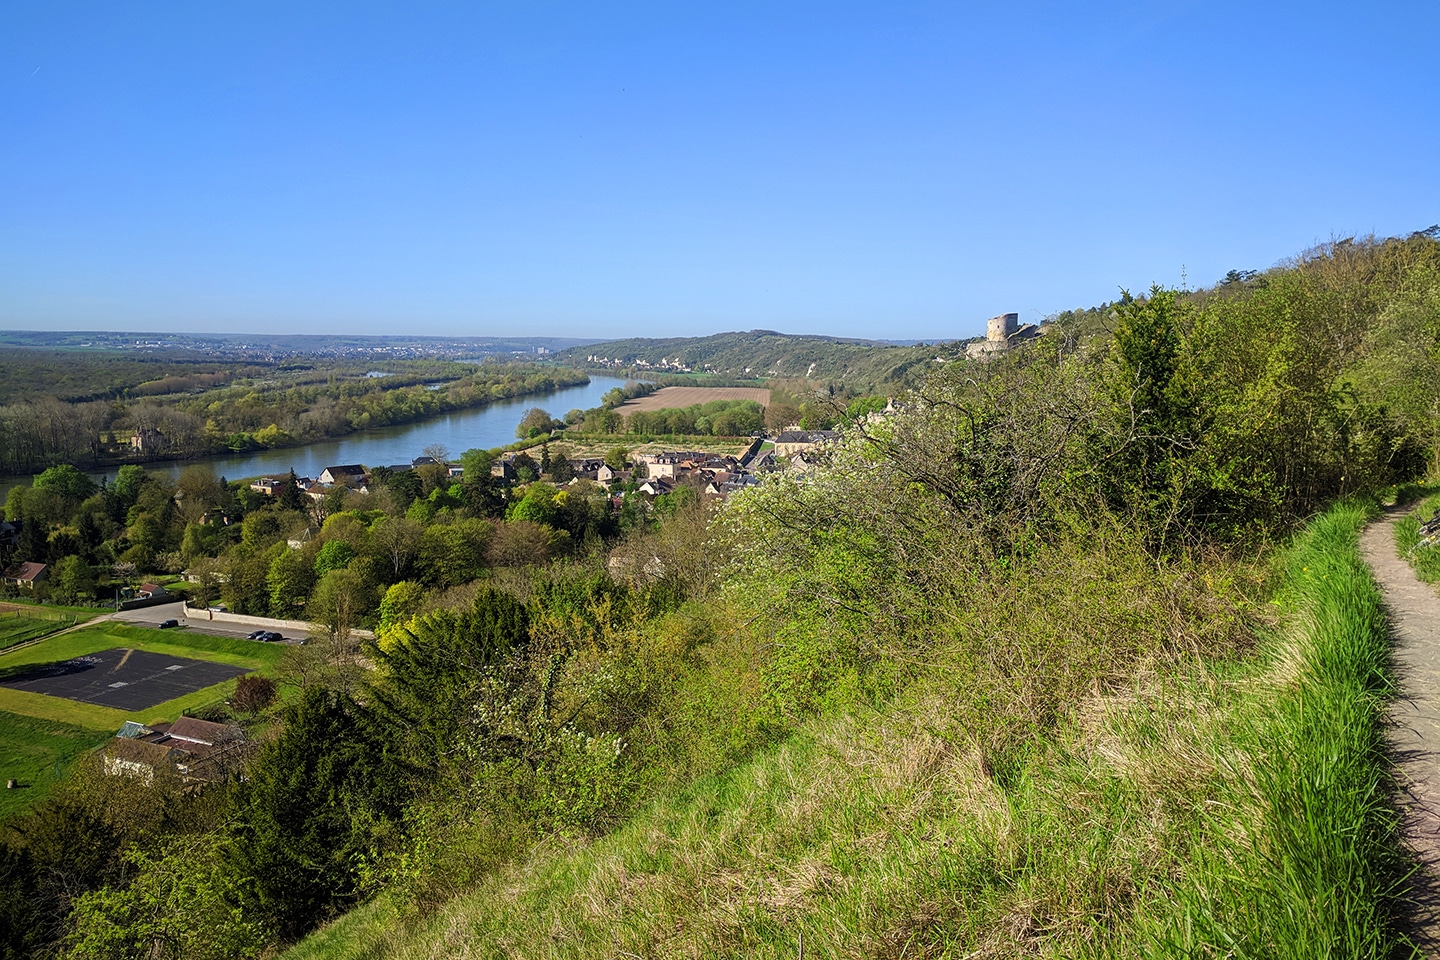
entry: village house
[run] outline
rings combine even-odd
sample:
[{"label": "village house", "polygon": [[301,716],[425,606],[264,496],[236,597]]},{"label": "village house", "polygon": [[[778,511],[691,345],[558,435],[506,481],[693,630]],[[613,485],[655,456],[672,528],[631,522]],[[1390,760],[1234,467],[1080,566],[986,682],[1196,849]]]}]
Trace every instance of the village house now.
[{"label": "village house", "polygon": [[721,483],[719,489],[719,494],[723,497],[727,497],[731,494],[751,487],[758,486],[761,482],[760,478],[747,474],[738,474]]},{"label": "village house", "polygon": [[151,786],[157,773],[174,773],[187,780],[217,779],[223,775],[230,761],[238,758],[246,743],[243,733],[238,727],[183,716],[173,723],[163,723],[147,726],[131,721],[126,722],[103,751],[105,773],[114,776],[131,776]]},{"label": "village house", "polygon": [[781,433],[776,439],[773,452],[776,457],[791,457],[803,451],[809,451],[837,440],[841,434],[831,430],[788,430]]},{"label": "village house", "polygon": [[357,464],[326,467],[317,479],[319,483],[327,486],[342,485],[357,488],[366,484],[369,480],[365,466]]},{"label": "village house", "polygon": [[608,484],[619,481],[629,480],[632,475],[632,471],[628,470],[615,470],[607,464],[603,464],[598,468],[596,478],[598,482]]},{"label": "village house", "polygon": [[151,427],[144,427],[132,433],[129,439],[129,444],[132,451],[147,454],[162,452],[167,444],[165,436],[156,429]]},{"label": "village house", "polygon": [[592,481],[597,481],[600,469],[605,466],[603,459],[597,458],[571,458],[569,461],[574,478]]},{"label": "village house", "polygon": [[152,599],[169,596],[168,592],[164,586],[154,583],[143,583],[136,589],[135,596],[138,599]]},{"label": "village house", "polygon": [[48,578],[49,570],[47,564],[31,562],[19,562],[6,569],[0,577],[5,584],[27,589],[33,589],[36,584]]},{"label": "village house", "polygon": [[646,480],[639,485],[638,491],[648,496],[661,496],[672,492],[675,488],[672,482],[663,478],[653,478]]}]

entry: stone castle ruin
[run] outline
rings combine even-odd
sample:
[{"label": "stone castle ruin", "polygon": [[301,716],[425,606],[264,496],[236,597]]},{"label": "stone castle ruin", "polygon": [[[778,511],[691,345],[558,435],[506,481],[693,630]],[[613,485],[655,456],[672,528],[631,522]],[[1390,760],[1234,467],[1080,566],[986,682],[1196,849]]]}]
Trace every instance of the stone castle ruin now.
[{"label": "stone castle ruin", "polygon": [[1003,354],[1023,343],[1041,335],[1041,328],[1034,324],[1019,324],[1019,314],[1013,312],[999,315],[988,320],[986,339],[965,345],[967,357],[978,359],[986,359],[996,355]]}]

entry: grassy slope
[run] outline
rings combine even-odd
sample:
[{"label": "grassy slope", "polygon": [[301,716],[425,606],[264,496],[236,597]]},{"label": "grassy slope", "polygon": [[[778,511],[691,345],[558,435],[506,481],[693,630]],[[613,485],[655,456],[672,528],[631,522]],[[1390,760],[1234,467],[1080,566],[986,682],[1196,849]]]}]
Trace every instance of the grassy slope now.
[{"label": "grassy slope", "polygon": [[18,790],[0,790],[0,822],[44,796],[63,779],[64,772],[74,758],[106,741],[115,731],[99,731],[0,711],[0,779],[16,778],[25,786]]},{"label": "grassy slope", "polygon": [[1039,746],[1017,776],[994,776],[949,716],[943,682],[921,684],[885,713],[824,718],[757,759],[652,806],[614,834],[589,844],[553,841],[431,916],[418,916],[384,898],[342,918],[286,954],[286,960],[447,957],[796,956],[801,944],[817,956],[871,957],[1045,954],[1055,956],[1380,956],[1396,944],[1387,919],[1402,871],[1380,734],[1388,646],[1376,590],[1357,555],[1356,534],[1368,511],[1344,506],[1319,521],[1288,551],[1277,599],[1284,625],[1242,663],[1192,666],[1185,676],[1138,676],[1131,689],[1078,704],[1059,735]]},{"label": "grassy slope", "polygon": [[14,615],[0,616],[0,650],[64,629],[68,624],[64,622],[38,619]]}]

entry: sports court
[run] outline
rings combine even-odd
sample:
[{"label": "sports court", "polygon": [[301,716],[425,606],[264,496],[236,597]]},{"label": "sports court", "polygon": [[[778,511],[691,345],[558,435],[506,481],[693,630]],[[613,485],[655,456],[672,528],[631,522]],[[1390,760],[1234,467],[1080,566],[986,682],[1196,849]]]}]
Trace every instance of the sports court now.
[{"label": "sports court", "polygon": [[246,668],[131,649],[114,648],[64,661],[18,668],[0,682],[0,686],[129,711],[143,710],[249,672]]}]

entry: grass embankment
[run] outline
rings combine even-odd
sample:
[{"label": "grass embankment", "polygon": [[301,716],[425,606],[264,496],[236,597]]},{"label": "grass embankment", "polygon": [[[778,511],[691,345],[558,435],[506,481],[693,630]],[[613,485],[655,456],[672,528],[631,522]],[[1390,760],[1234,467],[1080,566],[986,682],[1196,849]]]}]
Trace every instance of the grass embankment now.
[{"label": "grass embankment", "polygon": [[1281,558],[1273,595],[1282,623],[1244,657],[1139,673],[1074,705],[1059,723],[1001,764],[973,744],[956,703],[966,694],[965,677],[925,677],[882,712],[855,711],[817,720],[751,761],[651,805],[618,831],[589,844],[554,840],[428,916],[384,897],[340,919],[286,954],[286,960],[446,957],[797,956],[885,957],[962,955],[1384,957],[1401,945],[1389,919],[1404,876],[1381,733],[1389,647],[1376,589],[1358,556],[1357,533],[1372,511],[1348,504],[1314,523]]},{"label": "grass embankment", "polygon": [[77,622],[69,618],[53,620],[36,618],[15,613],[0,612],[0,650],[49,635]]},{"label": "grass embankment", "polygon": [[23,786],[18,790],[0,790],[0,823],[43,797],[60,782],[73,759],[103,743],[113,735],[114,730],[102,731],[0,711],[0,779],[16,778]]},{"label": "grass embankment", "polygon": [[1401,556],[1409,561],[1420,580],[1432,584],[1440,583],[1440,544],[1420,545],[1420,524],[1440,511],[1440,492],[1435,492],[1434,487],[1419,487],[1412,490],[1420,499],[1410,513],[1396,522],[1395,531],[1397,548]]},{"label": "grass embankment", "polygon": [[0,602],[0,651],[54,633],[90,619],[98,612],[89,608],[67,607],[56,607]]},{"label": "grass embankment", "polygon": [[[127,719],[148,723],[172,720],[227,698],[234,691],[235,680],[229,680],[135,713],[26,691],[0,688],[0,779],[17,778],[26,788],[0,795],[0,820],[43,797],[62,778],[64,769],[78,756],[108,740]],[[62,661],[94,652],[121,647],[242,666],[263,674],[273,674],[286,649],[277,645],[196,634],[181,630],[158,630],[108,622],[76,630],[0,656],[0,671],[43,663]]]}]

